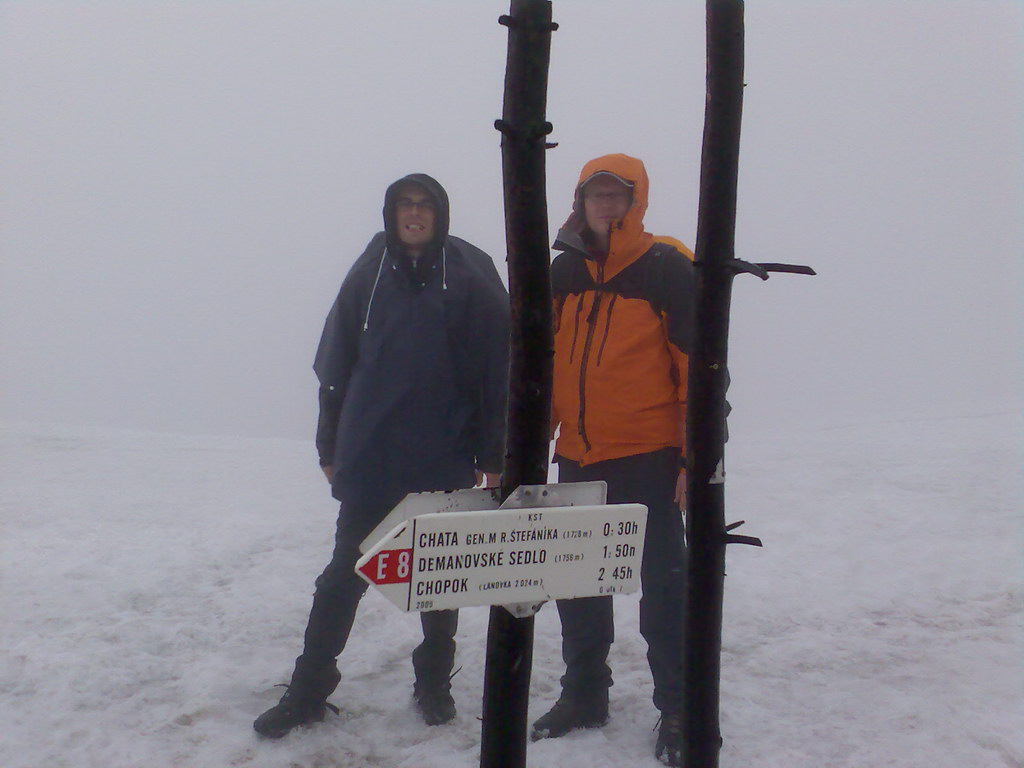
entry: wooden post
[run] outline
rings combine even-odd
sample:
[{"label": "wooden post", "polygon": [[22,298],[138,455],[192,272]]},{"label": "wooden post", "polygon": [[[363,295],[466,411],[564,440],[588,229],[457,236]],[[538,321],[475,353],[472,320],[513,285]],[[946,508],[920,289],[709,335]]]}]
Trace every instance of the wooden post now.
[{"label": "wooden post", "polygon": [[[551,33],[554,29],[550,0],[511,0],[510,14],[498,20],[509,29],[503,113],[495,125],[502,133],[502,158],[511,315],[510,394],[506,464],[501,491],[505,498],[520,485],[547,483],[553,344],[545,163],[546,138],[552,127],[545,119]],[[526,765],[527,715],[533,644],[534,617],[516,618],[503,608],[494,606],[490,612],[485,669],[480,768],[522,768]]]},{"label": "wooden post", "polygon": [[736,543],[762,546],[758,538],[728,533],[743,522],[726,525],[724,508],[726,419],[729,407],[725,399],[728,385],[727,352],[732,279],[743,272],[767,280],[770,272],[815,275],[810,266],[744,261],[735,257],[735,230],[740,130],[744,81],[744,4],[742,0],[707,0],[707,88],[695,264],[697,276],[694,344],[689,360],[687,436],[687,534],[688,552],[684,673],[686,690],[684,765],[688,768],[717,768],[722,743],[719,721],[721,647],[726,545]]},{"label": "wooden post", "polygon": [[707,87],[695,260],[697,279],[696,328],[694,346],[689,359],[687,440],[687,531],[688,549],[686,619],[687,626],[684,662],[686,693],[684,764],[689,768],[717,768],[721,743],[719,724],[719,691],[725,556],[727,537],[724,508],[724,450],[727,407],[725,395],[728,384],[727,347],[732,280],[736,272],[734,250],[739,145],[743,95],[744,35],[742,0],[707,0]]}]

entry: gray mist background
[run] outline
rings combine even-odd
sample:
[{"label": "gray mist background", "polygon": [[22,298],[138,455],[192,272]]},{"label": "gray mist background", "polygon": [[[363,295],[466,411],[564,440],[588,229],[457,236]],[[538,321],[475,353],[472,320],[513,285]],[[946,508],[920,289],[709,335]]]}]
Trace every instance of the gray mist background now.
[{"label": "gray mist background", "polygon": [[[0,7],[0,413],[5,420],[101,424],[167,431],[310,438],[317,413],[311,363],[322,323],[346,270],[381,223],[382,190],[394,179],[411,171],[430,172],[446,186],[452,199],[452,231],[489,251],[505,274],[499,135],[491,126],[501,111],[507,32],[496,21],[509,4],[482,0],[346,2],[5,2]],[[733,291],[731,433],[879,419],[970,415],[1021,406],[1022,168],[1024,5],[993,0],[773,1],[747,3],[746,83],[737,237],[740,258],[811,264],[819,277],[739,278]],[[647,229],[694,245],[705,79],[703,2],[556,0],[548,111],[559,147],[547,154],[551,232],[565,218],[579,167],[592,156],[618,150],[644,158],[653,182]]]}]

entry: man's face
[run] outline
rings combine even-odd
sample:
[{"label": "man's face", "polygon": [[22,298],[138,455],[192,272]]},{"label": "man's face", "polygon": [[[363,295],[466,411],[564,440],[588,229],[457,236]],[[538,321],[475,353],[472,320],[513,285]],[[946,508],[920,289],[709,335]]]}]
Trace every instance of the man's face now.
[{"label": "man's face", "polygon": [[412,251],[417,252],[430,243],[434,236],[436,212],[433,200],[423,187],[411,184],[399,188],[396,200],[396,223],[400,242]]},{"label": "man's face", "polygon": [[601,175],[592,179],[585,184],[582,191],[586,224],[598,238],[606,238],[613,223],[622,219],[632,205],[632,193],[630,188],[611,176]]}]

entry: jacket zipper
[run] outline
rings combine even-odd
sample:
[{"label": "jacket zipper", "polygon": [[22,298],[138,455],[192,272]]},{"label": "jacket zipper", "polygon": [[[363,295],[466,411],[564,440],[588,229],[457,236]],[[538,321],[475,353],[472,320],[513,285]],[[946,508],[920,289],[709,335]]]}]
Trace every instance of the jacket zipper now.
[{"label": "jacket zipper", "polygon": [[574,315],[574,323],[573,338],[570,352],[569,363],[571,364],[574,358],[574,354],[577,340],[578,339],[579,319],[581,314],[584,294],[580,294],[576,304],[576,307]]},{"label": "jacket zipper", "polygon": [[[585,451],[589,452],[592,447],[587,436],[585,420],[586,404],[586,374],[590,353],[597,324],[597,320],[602,298],[602,293],[595,289],[593,303],[587,317],[587,333],[581,357],[579,387],[579,396],[580,402],[578,422],[578,430],[585,447]],[[603,265],[598,264],[597,284],[603,284]]]},{"label": "jacket zipper", "polygon": [[606,322],[603,336],[601,344],[599,348],[596,364],[599,368],[603,356],[603,352],[610,332],[610,325],[614,304],[617,298],[618,294],[612,293],[606,314]]}]

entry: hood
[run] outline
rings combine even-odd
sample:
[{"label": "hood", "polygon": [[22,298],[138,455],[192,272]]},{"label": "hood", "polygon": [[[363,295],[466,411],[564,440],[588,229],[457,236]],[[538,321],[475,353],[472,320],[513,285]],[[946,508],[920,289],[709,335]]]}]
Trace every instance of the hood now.
[{"label": "hood", "polygon": [[387,247],[391,253],[405,253],[397,234],[395,210],[398,190],[406,184],[411,183],[422,187],[432,199],[436,207],[434,236],[427,250],[433,254],[439,252],[448,234],[450,217],[448,196],[442,185],[431,176],[421,173],[413,173],[398,179],[387,188],[384,201],[383,216]]},{"label": "hood", "polygon": [[561,250],[574,249],[587,254],[588,250],[583,238],[586,228],[581,191],[584,184],[594,176],[603,173],[611,174],[630,184],[633,190],[633,203],[623,218],[611,231],[609,250],[604,267],[604,274],[606,281],[653,246],[654,236],[644,230],[643,218],[648,207],[649,182],[645,166],[641,160],[624,154],[610,154],[593,159],[584,165],[575,189],[572,212],[559,232],[553,247]]}]

